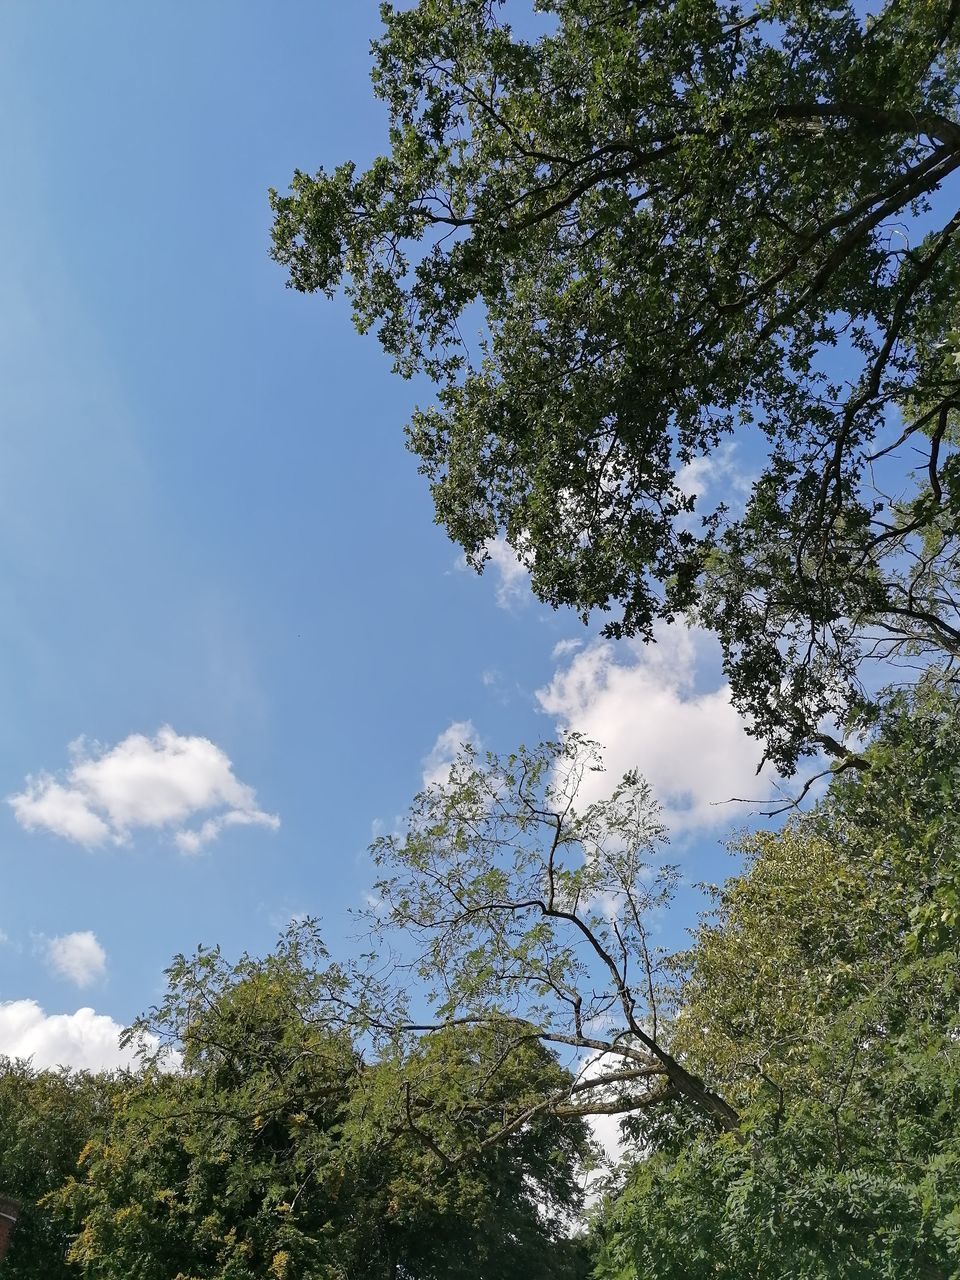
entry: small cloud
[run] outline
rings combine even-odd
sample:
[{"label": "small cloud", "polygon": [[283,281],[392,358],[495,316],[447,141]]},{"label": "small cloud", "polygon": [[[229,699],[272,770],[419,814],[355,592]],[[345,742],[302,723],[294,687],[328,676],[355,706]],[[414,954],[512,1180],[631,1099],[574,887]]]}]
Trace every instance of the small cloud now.
[{"label": "small cloud", "polygon": [[186,853],[196,853],[217,838],[224,828],[239,826],[261,826],[276,831],[280,825],[279,817],[256,810],[233,810],[213,818],[206,820],[198,830],[182,830],[175,833],[174,840],[179,850]]},{"label": "small cloud", "polygon": [[285,903],[269,909],[266,904],[261,904],[261,909],[265,914],[270,927],[280,932],[285,931],[292,926],[301,924],[310,919],[310,912],[305,909]]},{"label": "small cloud", "polygon": [[499,672],[495,669],[489,669],[482,671],[481,676],[482,684],[486,687],[492,687],[496,685],[500,678]]},{"label": "small cloud", "polygon": [[[408,815],[404,813],[395,815],[391,823],[379,817],[373,819],[371,823],[371,841],[375,842],[383,837],[402,838],[407,829],[408,823]],[[366,862],[369,857],[369,850],[365,849],[357,853],[358,862]]]},{"label": "small cloud", "polygon": [[496,593],[496,602],[500,608],[509,609],[529,599],[529,574],[527,569],[511,546],[501,536],[488,541],[485,548],[489,564],[493,569],[497,578]]},{"label": "small cloud", "polygon": [[423,759],[422,787],[427,788],[434,785],[443,785],[448,779],[451,766],[461,747],[469,743],[476,745],[479,741],[475,728],[470,720],[452,722],[437,738],[430,753]]},{"label": "small cloud", "polygon": [[[493,572],[496,581],[495,597],[498,607],[509,610],[529,600],[529,572],[505,538],[498,536],[487,541],[483,548],[485,562],[484,572]],[[469,567],[465,556],[461,556],[455,564],[458,569],[465,570]]]},{"label": "small cloud", "polygon": [[726,498],[729,506],[731,497],[741,501],[748,496],[752,482],[750,475],[740,466],[735,457],[736,445],[729,442],[711,454],[693,458],[678,471],[675,481],[676,488],[687,497],[697,498],[722,485],[726,491]]},{"label": "small cloud", "polygon": [[92,931],[80,931],[49,939],[44,948],[49,966],[55,973],[82,988],[88,986],[106,974],[106,953]]},{"label": "small cloud", "polygon": [[552,651],[552,658],[559,659],[565,657],[578,650],[583,646],[583,640],[574,638],[567,638],[559,641],[554,647]]},{"label": "small cloud", "polygon": [[380,895],[369,892],[365,892],[362,899],[365,911],[370,915],[380,918],[386,917],[387,909],[387,905],[384,900]]},{"label": "small cloud", "polygon": [[[46,773],[27,777],[24,791],[7,798],[18,822],[28,831],[45,830],[89,848],[109,842],[119,845],[128,844],[137,829],[168,829],[180,851],[193,854],[218,837],[226,827],[255,825],[275,830],[281,825],[279,818],[258,808],[254,789],[236,779],[231,762],[223,750],[207,738],[179,735],[169,726],[161,728],[154,738],[134,733],[111,749],[79,739],[70,744],[71,767],[60,778]],[[210,813],[197,829],[185,825],[192,817]]]}]

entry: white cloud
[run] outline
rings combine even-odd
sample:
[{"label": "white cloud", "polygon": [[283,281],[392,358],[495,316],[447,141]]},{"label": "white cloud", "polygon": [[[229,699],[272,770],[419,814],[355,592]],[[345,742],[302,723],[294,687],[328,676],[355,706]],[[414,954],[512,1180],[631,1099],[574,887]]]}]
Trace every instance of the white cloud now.
[{"label": "white cloud", "polygon": [[[172,829],[175,842],[183,852],[195,853],[229,826],[254,825],[277,829],[280,819],[258,808],[254,789],[235,778],[231,762],[222,749],[206,738],[180,735],[166,725],[152,738],[134,733],[111,749],[79,740],[70,746],[73,764],[59,779],[47,773],[27,777],[24,791],[7,798],[19,823],[28,830],[45,830],[90,848],[109,842],[126,844],[137,829]],[[210,814],[196,830],[184,824],[204,812]]]},{"label": "white cloud", "polygon": [[28,830],[44,829],[88,847],[101,844],[111,836],[111,829],[103,819],[95,813],[81,791],[63,786],[48,774],[27,777],[25,791],[7,798],[14,811],[17,821]]},{"label": "white cloud", "polygon": [[735,459],[736,445],[731,442],[719,448],[712,454],[695,457],[680,469],[675,480],[676,487],[687,497],[700,497],[721,484],[726,490],[724,497],[728,505],[735,505],[737,501],[742,502],[750,492],[751,478]]},{"label": "white cloud", "polygon": [[452,722],[437,738],[430,753],[424,758],[422,780],[424,788],[434,785],[442,785],[447,781],[452,764],[461,747],[468,743],[477,744],[479,740],[475,728],[470,720]]},{"label": "white cloud", "polygon": [[556,643],[552,651],[553,658],[563,658],[583,647],[584,640],[575,638],[563,639]]},{"label": "white cloud", "polygon": [[31,1059],[37,1069],[67,1066],[76,1069],[105,1070],[134,1065],[134,1046],[121,1050],[117,1041],[124,1028],[107,1015],[97,1014],[92,1008],[82,1008],[71,1014],[47,1014],[35,1000],[25,999],[0,1004],[0,1054],[10,1058]]},{"label": "white cloud", "polygon": [[[508,610],[529,600],[529,572],[503,536],[497,536],[484,543],[483,551],[486,558],[484,568],[485,573],[493,572],[495,579],[495,597],[498,607]],[[466,571],[469,567],[465,555],[461,555],[456,562],[456,568]]]},{"label": "white cloud", "polygon": [[593,1138],[599,1145],[604,1157],[609,1164],[614,1166],[622,1160],[626,1149],[621,1132],[621,1123],[624,1118],[621,1114],[588,1116],[587,1121]]},{"label": "white cloud", "polygon": [[198,830],[178,830],[175,835],[175,843],[182,852],[191,853],[199,852],[205,845],[216,839],[224,828],[236,826],[265,826],[275,830],[280,826],[279,819],[276,815],[268,815],[256,809],[245,810],[230,810],[215,817],[206,820]]},{"label": "white cloud", "polygon": [[49,939],[44,945],[48,963],[54,972],[81,987],[88,986],[106,974],[106,953],[92,931],[81,931]]},{"label": "white cloud", "polygon": [[761,798],[769,792],[769,781],[754,775],[762,750],[745,732],[744,723],[732,706],[728,684],[705,692],[696,689],[696,668],[710,641],[706,634],[675,625],[658,631],[658,643],[594,641],[556,671],[549,685],[536,693],[542,709],[558,718],[561,728],[578,731],[602,744],[608,775],[586,773],[579,795],[583,804],[609,795],[610,780],[635,767],[648,779],[664,809],[664,817],[675,834],[729,823],[731,808],[721,803],[735,797]]},{"label": "white cloud", "polygon": [[[585,1117],[594,1139],[599,1145],[606,1160],[610,1165],[614,1165],[623,1157],[624,1149],[620,1129],[622,1114],[606,1115],[602,1114]],[[591,1052],[586,1054],[574,1068],[575,1074],[578,1080],[589,1080],[602,1074],[622,1069],[625,1062],[617,1055],[611,1055],[600,1052]]]},{"label": "white cloud", "polygon": [[499,607],[508,609],[529,598],[529,572],[503,537],[498,537],[488,541],[485,546],[485,551],[489,559],[489,564],[495,572],[497,580],[496,591],[496,600]]}]

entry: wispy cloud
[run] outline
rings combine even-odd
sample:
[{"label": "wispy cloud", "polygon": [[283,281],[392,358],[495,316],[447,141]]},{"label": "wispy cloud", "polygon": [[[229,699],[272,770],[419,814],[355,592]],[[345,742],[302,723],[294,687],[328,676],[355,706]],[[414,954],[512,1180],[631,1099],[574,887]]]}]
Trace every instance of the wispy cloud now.
[{"label": "wispy cloud", "polygon": [[[495,597],[498,607],[509,610],[527,602],[531,598],[529,586],[529,572],[505,538],[498,535],[484,543],[485,564],[483,573],[492,574],[495,584]],[[469,567],[465,556],[461,555],[456,562],[456,568],[466,571]]]},{"label": "wispy cloud", "polygon": [[584,643],[583,639],[573,638],[568,638],[558,641],[554,646],[552,652],[552,656],[557,659],[566,657],[583,647]]},{"label": "wispy cloud", "polygon": [[82,988],[90,985],[106,974],[106,952],[92,931],[79,931],[45,940],[44,949],[49,966],[55,973]]},{"label": "wispy cloud", "polygon": [[[226,753],[209,739],[179,735],[167,725],[152,738],[134,733],[112,748],[80,740],[70,745],[71,766],[59,776],[46,773],[28,777],[23,791],[8,798],[18,822],[27,830],[44,830],[89,848],[109,843],[128,844],[135,832],[146,829],[171,831],[178,849],[193,854],[216,838],[225,827],[256,825],[276,830],[280,824],[279,818],[258,808],[255,790],[237,779]],[[186,825],[206,814],[199,828]]]},{"label": "wispy cloud", "polygon": [[424,788],[434,785],[442,785],[447,781],[452,764],[461,747],[468,743],[478,744],[479,739],[471,720],[454,721],[439,734],[429,754],[424,758],[422,780]]}]

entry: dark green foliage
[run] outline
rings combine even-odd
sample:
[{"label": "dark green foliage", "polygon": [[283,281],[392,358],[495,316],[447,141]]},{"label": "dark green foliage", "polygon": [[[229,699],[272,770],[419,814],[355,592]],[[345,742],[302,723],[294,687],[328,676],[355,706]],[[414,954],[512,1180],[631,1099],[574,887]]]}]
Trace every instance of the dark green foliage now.
[{"label": "dark green foliage", "polygon": [[401,1276],[471,1278],[483,1276],[571,1280],[583,1273],[582,1249],[566,1238],[565,1224],[580,1205],[576,1169],[589,1152],[581,1121],[545,1117],[495,1145],[483,1143],[489,1131],[500,1131],[504,1112],[557,1085],[565,1073],[535,1043],[505,1056],[495,1038],[480,1028],[452,1029],[404,1051],[366,1062],[343,1015],[349,1002],[340,971],[329,965],[311,924],[292,929],[272,956],[227,964],[216,949],[174,961],[167,999],[138,1026],[183,1049],[182,1065],[175,1071],[158,1070],[159,1058],[121,1099],[108,1132],[85,1151],[81,1175],[50,1200],[53,1210],[72,1217],[77,1233],[71,1256],[79,1274],[91,1280],[393,1280]]},{"label": "dark green foliage", "polygon": [[[310,922],[291,929],[271,956],[228,964],[216,949],[173,962],[167,998],[130,1033],[156,1036],[156,1053],[139,1074],[115,1078],[39,1073],[9,1063],[0,1077],[0,1178],[28,1207],[7,1263],[12,1274],[133,1280],[579,1280],[592,1265],[599,1280],[675,1280],[692,1275],[800,1280],[954,1276],[960,1272],[960,943],[956,912],[960,825],[950,801],[960,778],[958,702],[926,682],[889,701],[857,768],[842,774],[810,813],[739,843],[746,870],[715,891],[715,909],[684,956],[668,958],[653,947],[649,920],[669,899],[673,875],[656,864],[662,833],[647,786],[629,774],[609,798],[578,810],[574,802],[593,749],[577,737],[502,759],[463,754],[446,782],[417,797],[405,835],[379,841],[379,931],[401,930],[408,967],[386,974],[331,964]],[[587,1241],[568,1234],[584,1204],[579,1176],[592,1160],[583,1115],[621,1114],[637,1146]],[[550,1050],[560,1046],[578,1066],[568,1073]],[[427,1022],[410,1017],[434,989]]]},{"label": "dark green foliage", "polygon": [[[656,619],[692,614],[719,633],[735,697],[781,770],[824,745],[823,716],[853,725],[864,712],[863,655],[920,655],[935,663],[960,649],[956,583],[960,490],[957,292],[959,257],[956,0],[885,0],[867,18],[854,0],[766,0],[746,8],[731,0],[538,0],[514,31],[499,0],[423,0],[404,10],[383,6],[384,33],[374,46],[374,89],[390,108],[389,151],[362,174],[352,165],[295,177],[289,195],[274,194],[274,252],[298,290],[332,292],[345,280],[360,330],[373,329],[403,375],[424,371],[438,383],[438,403],[415,414],[408,435],[432,486],[438,519],[480,567],[488,540],[502,532],[528,565],[539,597],[582,612],[616,609],[609,632],[649,635]],[[751,439],[768,457],[743,512],[697,504],[678,472],[693,459],[714,457],[726,438]]]},{"label": "dark green foliage", "polygon": [[[394,1259],[399,1275],[435,1280],[469,1280],[493,1275],[511,1280],[574,1280],[588,1271],[584,1243],[567,1237],[583,1205],[578,1173],[591,1156],[582,1122],[546,1112],[505,1134],[503,1123],[570,1083],[570,1077],[537,1042],[529,1039],[519,1045],[494,1027],[460,1026],[433,1031],[410,1050],[382,1060],[372,1072],[364,1095],[365,1123],[377,1132],[374,1142],[362,1131],[352,1137],[368,1155],[371,1166],[364,1210],[367,1240],[382,1237],[384,1256]],[[385,1267],[356,1273],[388,1279],[394,1274]]]}]

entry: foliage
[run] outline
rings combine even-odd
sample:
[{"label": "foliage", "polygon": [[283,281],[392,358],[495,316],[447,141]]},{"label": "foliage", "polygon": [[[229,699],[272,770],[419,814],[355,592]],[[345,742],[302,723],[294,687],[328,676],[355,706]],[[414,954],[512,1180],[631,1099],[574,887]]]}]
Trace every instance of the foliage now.
[{"label": "foliage", "polygon": [[[587,1272],[583,1242],[570,1236],[583,1202],[578,1174],[593,1156],[581,1119],[528,1112],[544,1098],[569,1084],[569,1076],[535,1040],[520,1042],[491,1026],[451,1026],[429,1033],[406,1051],[377,1064],[370,1080],[373,1095],[364,1095],[365,1124],[374,1130],[360,1145],[387,1166],[377,1193],[365,1208],[368,1239],[379,1230],[387,1239],[389,1253],[398,1260],[398,1274],[441,1280],[462,1280],[493,1275],[511,1280],[574,1280]],[[519,1114],[528,1118],[524,1124],[504,1125]],[[386,1154],[382,1135],[395,1135]]]},{"label": "foliage", "polygon": [[[431,786],[414,801],[406,835],[382,837],[372,848],[383,877],[376,885],[379,904],[371,922],[380,939],[399,933],[406,946],[407,963],[426,990],[431,1009],[424,1018],[415,1018],[402,998],[392,1005],[392,1028],[402,1030],[404,1024],[489,1026],[518,1045],[531,1038],[566,1049],[577,1064],[575,1078],[540,1098],[528,1115],[551,1110],[558,1114],[625,1114],[679,1095],[725,1129],[737,1126],[735,1109],[684,1067],[659,1034],[665,960],[652,941],[652,923],[671,897],[675,873],[657,861],[665,835],[647,784],[635,774],[626,774],[609,799],[577,808],[575,804],[586,771],[600,769],[596,745],[572,734],[563,741],[501,758],[464,748],[444,784]],[[522,1114],[505,1122],[506,1131],[524,1119]]]},{"label": "foliage", "polygon": [[28,1063],[0,1058],[0,1190],[22,1202],[20,1215],[3,1268],[4,1280],[59,1280],[75,1274],[66,1259],[69,1242],[68,1224],[38,1204],[74,1172],[82,1148],[108,1126],[112,1099],[121,1087],[120,1079],[69,1071],[34,1071]]},{"label": "foliage", "polygon": [[884,854],[900,881],[913,888],[910,932],[905,942],[909,951],[924,953],[957,944],[960,939],[960,816],[955,798],[960,792],[960,719],[956,697],[945,697],[929,684],[921,685],[911,698],[894,698],[881,716],[870,752],[870,769],[861,773],[856,783],[838,779],[832,790],[832,809],[847,831],[856,833],[865,856]]},{"label": "foliage", "polygon": [[639,1162],[603,1224],[599,1275],[664,1279],[688,1275],[693,1261],[710,1275],[779,1277],[952,1276],[960,1270],[960,1110],[960,960],[957,931],[928,927],[927,909],[946,879],[955,884],[960,828],[940,797],[944,780],[956,781],[960,767],[960,722],[957,705],[922,690],[913,701],[902,699],[865,755],[871,769],[837,783],[815,811],[777,833],[763,833],[740,844],[749,868],[718,891],[716,914],[696,938],[673,1043],[742,1114],[741,1143],[676,1120],[642,1132],[653,1154]]},{"label": "foliage", "polygon": [[[855,725],[867,702],[861,678],[864,655],[916,655],[949,665],[960,649],[957,579],[960,496],[958,337],[955,299],[960,262],[955,186],[960,159],[956,0],[882,0],[866,16],[855,0],[666,0],[538,0],[510,27],[503,0],[421,0],[409,7],[382,6],[384,33],[374,45],[373,87],[390,112],[389,152],[360,173],[351,162],[313,176],[297,171],[289,195],[274,194],[274,254],[298,290],[331,293],[345,280],[360,330],[374,328],[402,375],[425,372],[439,384],[438,404],[415,413],[408,436],[432,485],[437,517],[480,568],[490,539],[502,532],[530,569],[535,592],[553,605],[617,611],[608,632],[649,636],[656,619],[691,613],[719,633],[736,701],[782,771],[832,741],[820,728],[827,715]],[[755,441],[767,460],[742,513],[697,499],[687,463],[722,465],[724,439]]]},{"label": "foliage", "polygon": [[518,1094],[556,1085],[557,1065],[531,1048],[488,1084],[496,1044],[473,1028],[422,1043],[411,1057],[366,1063],[343,1016],[347,996],[340,971],[329,964],[311,923],[292,928],[273,955],[228,965],[216,949],[174,962],[167,998],[135,1030],[150,1029],[165,1044],[183,1045],[182,1065],[163,1072],[159,1057],[118,1107],[110,1132],[85,1151],[82,1176],[68,1183],[52,1204],[73,1216],[78,1232],[71,1256],[81,1275],[99,1280],[320,1280],[392,1280],[400,1275],[470,1277],[486,1274],[575,1277],[578,1250],[563,1238],[562,1219],[578,1206],[575,1168],[588,1151],[577,1122],[536,1124],[476,1161],[447,1159],[441,1143],[462,1151]]}]

